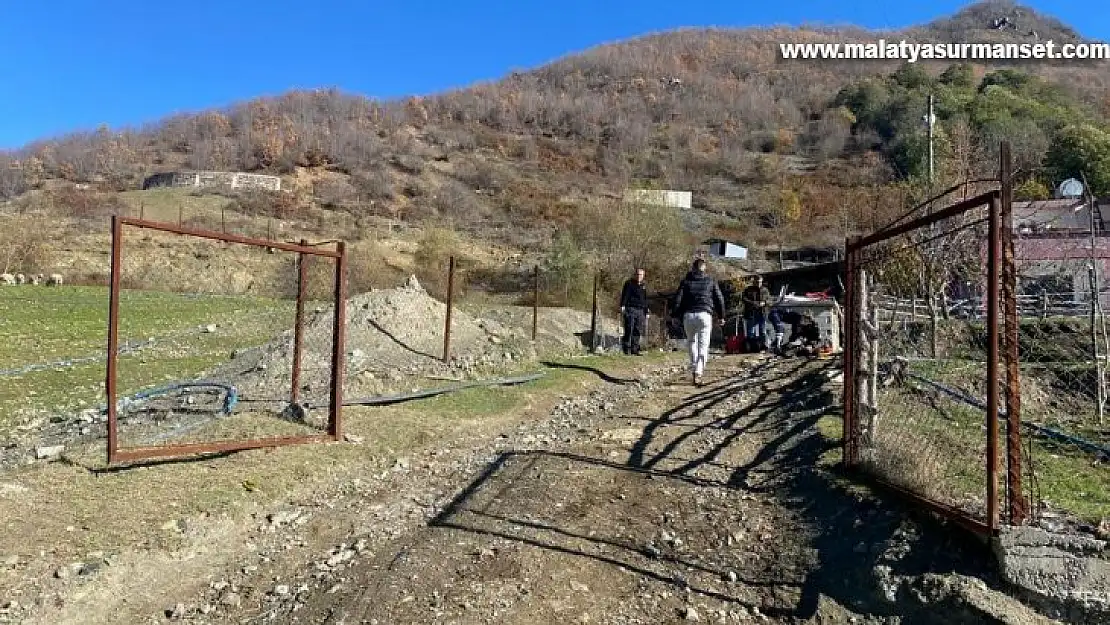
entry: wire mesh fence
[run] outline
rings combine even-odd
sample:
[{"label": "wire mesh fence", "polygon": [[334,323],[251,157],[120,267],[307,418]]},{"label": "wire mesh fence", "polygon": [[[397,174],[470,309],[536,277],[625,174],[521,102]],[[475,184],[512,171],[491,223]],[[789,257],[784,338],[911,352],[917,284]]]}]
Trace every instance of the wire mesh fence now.
[{"label": "wire mesh fence", "polygon": [[[344,307],[334,307],[345,295],[343,246],[333,249],[243,239],[229,240],[211,231],[174,230],[149,222],[117,218],[113,219],[113,270],[110,291],[106,396],[109,462],[123,461],[298,442],[337,436],[342,389],[337,372],[342,370]],[[171,259],[143,253],[172,237],[192,239],[192,253],[214,255],[230,247],[246,247],[234,253],[240,267],[215,266],[206,276],[186,275]],[[145,344],[146,350],[120,356],[115,346]],[[267,265],[268,271],[248,271],[242,266],[252,262]]]},{"label": "wire mesh fence", "polygon": [[[1056,228],[1051,236],[1019,225],[1014,235],[1019,314],[1018,335],[1021,383],[1021,412],[1026,438],[1026,462],[1034,519],[1052,526],[1064,522],[1097,524],[1110,515],[1110,427],[1107,423],[1107,360],[1110,349],[1106,311],[1110,296],[1104,286],[1110,257],[1107,240],[1100,228]],[[1095,222],[1096,210],[1090,205],[1067,206],[1068,219],[1081,225]],[[1060,219],[1046,207],[1041,210],[1047,220]]]},{"label": "wire mesh fence", "polygon": [[998,387],[990,381],[997,368],[999,328],[997,289],[999,265],[996,248],[990,245],[990,211],[997,208],[997,197],[988,195],[957,204],[915,224],[876,235],[849,246],[849,371],[852,414],[849,418],[849,462],[886,484],[982,526],[989,525],[997,514],[996,477],[989,469],[997,454],[998,422],[988,415],[997,414]]},{"label": "wire mesh fence", "polygon": [[[442,274],[429,276],[429,293],[445,303],[449,298],[460,313],[455,313],[452,334],[464,331],[470,321],[480,323],[484,329],[499,335],[493,340],[508,345],[527,343],[531,353],[546,354],[619,351],[626,326],[620,312],[619,292],[620,283],[591,268],[581,267],[574,270],[518,261],[503,264],[456,262],[454,277],[450,277],[450,262],[444,263]],[[645,349],[663,344],[659,308],[664,302],[659,296],[651,299],[644,327],[638,327],[639,344]],[[448,284],[454,287],[448,298]]]}]

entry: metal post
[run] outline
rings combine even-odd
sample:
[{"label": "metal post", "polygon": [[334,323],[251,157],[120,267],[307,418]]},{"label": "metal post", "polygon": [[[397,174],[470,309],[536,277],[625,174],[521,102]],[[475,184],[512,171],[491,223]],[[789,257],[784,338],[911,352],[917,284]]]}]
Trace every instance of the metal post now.
[{"label": "metal post", "polygon": [[221,205],[221,232],[226,234],[227,230],[226,225],[226,205]]},{"label": "metal post", "polygon": [[538,264],[534,268],[534,289],[533,310],[532,341],[536,341],[538,332],[538,315],[540,292],[540,270]]},{"label": "metal post", "polygon": [[140,204],[140,218],[141,220],[145,220],[145,201],[141,201]]},{"label": "metal post", "polygon": [[454,279],[455,269],[455,257],[451,256],[449,260],[448,277],[448,285],[446,299],[446,311],[444,337],[443,358],[444,362],[448,362],[450,357],[451,318],[452,316]]},{"label": "metal post", "polygon": [[853,468],[858,463],[858,451],[855,437],[857,417],[857,404],[855,390],[855,366],[857,342],[855,316],[858,307],[856,302],[857,288],[855,277],[855,266],[858,253],[853,247],[854,239],[850,237],[846,240],[845,271],[845,282],[847,286],[845,294],[845,346],[843,358],[843,397],[844,415],[842,437],[843,456],[842,463],[845,468]]},{"label": "metal post", "polygon": [[1004,306],[1006,383],[1007,442],[1007,488],[1009,524],[1020,525],[1026,520],[1026,510],[1022,485],[1022,462],[1019,351],[1016,270],[1016,262],[1013,237],[1013,219],[1012,214],[1013,182],[1011,148],[1009,141],[1003,141],[1000,147],[1001,217],[1002,255],[1002,294]]},{"label": "metal post", "polygon": [[598,324],[598,273],[595,272],[593,283],[593,289],[591,315],[591,345],[590,352],[594,354],[597,350],[598,342],[597,338]]},{"label": "metal post", "polygon": [[988,259],[987,318],[988,340],[987,373],[987,408],[986,412],[987,426],[986,472],[987,523],[992,532],[997,530],[999,525],[998,479],[999,401],[999,313],[1000,287],[999,283],[1000,247],[1000,203],[997,195],[990,199],[988,225]]},{"label": "metal post", "polygon": [[[299,393],[303,336],[303,317],[307,283],[307,264],[308,256],[302,252],[298,254],[298,277],[295,315],[294,338],[292,361],[292,372],[291,403],[297,403],[299,399]],[[300,245],[307,246],[307,240],[301,239]]]},{"label": "metal post", "polygon": [[345,330],[347,289],[346,278],[346,258],[345,243],[341,241],[337,243],[336,251],[339,255],[336,261],[334,290],[335,304],[333,327],[333,347],[332,362],[333,374],[331,382],[331,403],[329,419],[329,435],[336,440],[340,438],[342,431],[342,418],[343,386],[345,363]]},{"label": "metal post", "polygon": [[180,228],[183,224],[183,205],[179,203],[179,208],[178,225]]},{"label": "metal post", "polygon": [[935,124],[934,105],[934,96],[931,92],[928,96],[928,110],[926,119],[928,131],[928,179],[931,191],[934,180],[934,141],[935,133],[934,128]]},{"label": "metal post", "polygon": [[107,406],[107,461],[109,465],[115,461],[118,449],[117,416],[116,402],[117,390],[116,386],[117,370],[119,301],[120,295],[121,253],[123,241],[122,224],[118,216],[111,216],[112,229],[111,248],[111,271],[109,297],[108,328],[107,360],[105,384],[105,390]]}]

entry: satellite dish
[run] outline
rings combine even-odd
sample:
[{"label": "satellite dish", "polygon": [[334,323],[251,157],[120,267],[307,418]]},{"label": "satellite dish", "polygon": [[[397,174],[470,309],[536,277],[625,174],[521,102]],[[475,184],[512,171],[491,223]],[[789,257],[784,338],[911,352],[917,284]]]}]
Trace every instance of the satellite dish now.
[{"label": "satellite dish", "polygon": [[1057,198],[1081,198],[1084,194],[1084,185],[1078,180],[1074,178],[1069,178],[1059,185],[1056,192]]}]

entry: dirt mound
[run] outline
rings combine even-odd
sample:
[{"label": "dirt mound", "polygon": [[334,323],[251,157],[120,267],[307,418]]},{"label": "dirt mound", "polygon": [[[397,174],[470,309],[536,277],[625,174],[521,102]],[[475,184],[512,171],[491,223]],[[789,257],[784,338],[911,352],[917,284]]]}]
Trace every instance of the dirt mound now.
[{"label": "dirt mound", "polygon": [[[539,354],[549,356],[582,348],[581,335],[589,330],[590,315],[567,309],[542,309],[537,342],[531,342],[531,309],[520,307],[488,309],[475,316],[457,306],[452,312],[450,362],[442,362],[446,305],[430,296],[413,277],[404,287],[373,291],[348,299],[346,317],[346,365],[344,387],[347,398],[421,387],[428,384],[407,378],[429,376],[474,379],[522,361],[535,360]],[[221,377],[231,377],[244,398],[282,400],[287,398],[291,376],[294,338],[292,331],[286,331],[280,338],[261,348],[234,355],[231,363],[221,370]],[[332,350],[333,308],[318,307],[305,317],[301,377],[302,397],[313,405],[327,402],[330,383],[329,366]]]}]

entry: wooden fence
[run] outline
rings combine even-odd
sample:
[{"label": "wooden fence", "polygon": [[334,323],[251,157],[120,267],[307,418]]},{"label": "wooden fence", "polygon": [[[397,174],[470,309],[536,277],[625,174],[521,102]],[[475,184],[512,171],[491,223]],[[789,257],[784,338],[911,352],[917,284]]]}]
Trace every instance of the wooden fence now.
[{"label": "wooden fence", "polygon": [[[1043,293],[1036,295],[1020,295],[1016,297],[1019,316],[1024,318],[1075,317],[1091,315],[1091,301],[1076,300],[1074,293]],[[906,299],[885,295],[875,295],[873,299],[881,321],[923,321],[929,319],[930,311],[927,298],[914,298]],[[935,309],[940,316],[977,319],[985,317],[986,312],[985,301],[981,297],[965,299],[951,300],[942,297],[937,299]],[[1110,296],[1110,292],[1103,292],[1103,298]]]}]

